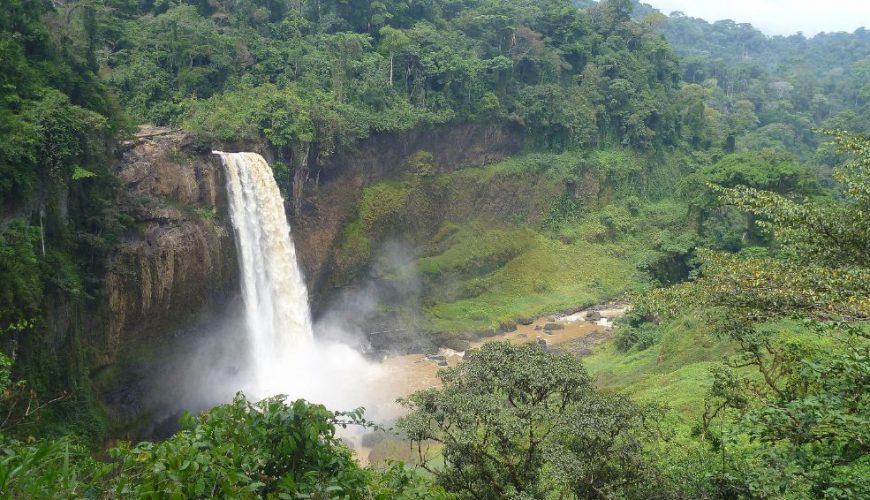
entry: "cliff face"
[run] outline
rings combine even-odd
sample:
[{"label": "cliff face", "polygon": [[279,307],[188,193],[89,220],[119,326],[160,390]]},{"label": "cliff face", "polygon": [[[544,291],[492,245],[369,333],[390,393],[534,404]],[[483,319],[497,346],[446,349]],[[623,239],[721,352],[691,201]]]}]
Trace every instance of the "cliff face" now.
[{"label": "cliff face", "polygon": [[[382,180],[403,169],[409,157],[422,150],[432,154],[432,163],[439,173],[449,172],[465,166],[486,164],[498,161],[521,151],[524,145],[524,137],[521,130],[494,125],[476,124],[462,124],[416,130],[399,135],[387,134],[373,137],[339,153],[313,168],[303,190],[303,208],[301,214],[295,214],[292,220],[296,249],[307,278],[314,308],[322,304],[332,291],[328,287],[336,268],[334,264],[342,232],[345,226],[355,215],[355,209],[364,187]],[[430,221],[417,221],[424,225]]]},{"label": "cliff face", "polygon": [[[122,184],[119,203],[140,229],[114,251],[107,268],[106,340],[98,351],[97,366],[113,364],[127,349],[159,343],[203,311],[238,293],[238,273],[222,168],[219,159],[207,150],[197,149],[190,133],[143,127],[136,139],[126,143],[115,173]],[[524,145],[522,131],[493,125],[467,124],[415,130],[407,133],[374,136],[310,168],[311,172],[302,188],[303,210],[291,217],[294,239],[315,306],[330,295],[329,284],[337,246],[344,226],[352,218],[363,187],[388,177],[404,167],[406,160],[419,150],[432,153],[432,162],[439,172],[448,172],[469,165],[481,165],[497,161],[520,151]],[[245,145],[241,149],[258,151],[271,161],[271,154],[259,145]],[[227,145],[227,150],[241,150]]]},{"label": "cliff face", "polygon": [[[214,334],[240,306],[238,270],[222,165],[218,157],[197,146],[193,136],[185,132],[151,128],[142,130],[134,140],[125,143],[114,171],[120,183],[117,204],[132,221],[128,226],[135,228],[110,256],[105,277],[106,295],[99,313],[91,321],[92,377],[96,390],[116,429],[113,434],[149,435],[140,418],[153,412],[154,390],[172,392],[172,388],[154,389],[146,382],[167,355],[174,358],[177,350],[196,343],[200,335]],[[443,173],[465,166],[492,163],[523,149],[521,132],[486,125],[462,125],[415,131],[406,134],[375,136],[324,161],[309,166],[307,181],[290,189],[302,193],[302,211],[290,218],[298,256],[305,272],[315,309],[331,296],[336,267],[333,262],[346,224],[353,219],[363,187],[387,178],[404,168],[407,159],[419,150],[433,153],[432,164]],[[272,153],[259,144],[216,146],[227,151],[256,151],[274,163]]]},{"label": "cliff face", "polygon": [[214,307],[237,293],[238,285],[235,249],[228,213],[222,168],[217,157],[194,149],[190,135],[161,129],[143,129],[135,140],[125,143],[122,157],[115,170],[121,185],[118,204],[131,219],[137,230],[120,245],[109,259],[105,281],[107,292],[105,338],[97,353],[96,365],[102,366],[111,364],[142,346],[155,347],[210,306]]}]

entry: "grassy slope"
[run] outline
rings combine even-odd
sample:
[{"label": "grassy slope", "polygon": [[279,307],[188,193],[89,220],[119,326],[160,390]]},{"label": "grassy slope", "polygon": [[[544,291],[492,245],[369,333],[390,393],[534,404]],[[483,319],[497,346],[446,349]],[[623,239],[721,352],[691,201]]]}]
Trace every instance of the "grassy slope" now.
[{"label": "grassy slope", "polygon": [[694,423],[703,410],[703,400],[712,380],[710,369],[734,351],[729,343],[714,337],[706,326],[687,314],[662,326],[658,343],[642,351],[619,352],[613,343],[604,344],[591,355],[583,360],[587,368],[596,378],[597,383],[602,389],[622,392],[639,401],[654,401],[666,404],[675,410],[682,421],[687,424]]},{"label": "grassy slope", "polygon": [[[635,168],[620,182],[608,181],[611,177],[599,174],[602,186],[595,202],[573,200],[565,207],[565,179],[583,183],[581,162],[566,155],[529,155],[486,167],[467,168],[431,179],[427,191],[418,180],[393,180],[366,188],[356,221],[349,228],[348,251],[363,241],[365,249],[377,248],[378,228],[392,227],[404,230],[411,226],[400,217],[403,212],[415,213],[432,195],[432,185],[437,195],[446,198],[450,216],[425,237],[415,235],[421,252],[414,264],[424,286],[422,300],[431,330],[456,333],[492,330],[517,319],[606,301],[648,283],[639,268],[661,256],[664,249],[685,237],[686,205],[647,195],[634,189]],[[703,410],[703,400],[711,381],[710,368],[733,350],[727,343],[714,338],[706,327],[687,315],[663,326],[659,343],[641,352],[618,352],[612,344],[605,344],[584,361],[602,389],[621,392],[639,400],[664,402],[675,410],[668,413],[680,440],[685,438]],[[372,460],[390,457],[411,460],[402,444],[386,438],[373,446]],[[515,204],[489,198],[494,185],[498,191],[521,194],[524,187],[528,193]],[[600,169],[613,171],[623,159],[618,153],[605,153]],[[506,211],[500,219],[491,217],[493,204]],[[671,170],[671,180],[679,175]],[[387,198],[389,204],[376,203]]]},{"label": "grassy slope", "polygon": [[[658,248],[677,233],[675,222],[685,210],[681,205],[664,202],[648,204],[634,214],[619,206],[611,205],[602,209],[576,214],[550,228],[511,227],[507,229],[485,229],[473,223],[460,225],[444,251],[419,261],[424,275],[434,275],[431,301],[427,311],[434,330],[451,332],[493,330],[520,317],[532,316],[590,305],[614,298],[645,283],[645,279],[638,267],[658,255]],[[457,275],[465,295],[438,297],[439,287],[456,286]],[[500,265],[487,267],[479,262],[498,262],[506,255],[513,255]],[[483,273],[475,272],[480,268],[486,269]]]},{"label": "grassy slope", "polygon": [[[358,206],[356,219],[347,226],[337,261],[348,277],[376,256],[379,245],[398,235],[413,242],[418,254],[415,264],[424,286],[420,302],[424,306],[430,331],[453,333],[494,331],[520,318],[575,308],[611,299],[645,282],[637,267],[659,255],[661,247],[682,233],[687,208],[679,203],[638,198],[650,180],[637,181],[645,165],[628,152],[610,151],[584,156],[578,153],[525,155],[484,167],[467,168],[435,176],[408,175],[366,187]],[[634,200],[621,205],[607,202],[614,198]],[[576,184],[576,197],[569,189]],[[618,169],[625,163],[631,168]]]},{"label": "grassy slope", "polygon": [[[599,347],[592,355],[583,359],[588,370],[595,376],[598,386],[605,390],[617,391],[642,401],[655,401],[666,404],[672,408],[681,422],[687,424],[697,423],[703,409],[704,397],[712,381],[710,369],[719,364],[727,357],[735,353],[735,344],[714,335],[710,326],[695,318],[692,312],[686,312],[682,316],[661,324],[659,342],[645,350],[621,352],[611,343]],[[824,348],[834,342],[829,338],[821,337],[809,331],[799,322],[788,320],[779,320],[762,325],[762,330],[768,333],[774,342],[798,343],[813,348]],[[757,370],[750,367],[739,370],[742,374],[753,378],[758,376]]]},{"label": "grassy slope", "polygon": [[[532,316],[598,302],[617,295],[628,289],[633,282],[633,269],[614,255],[609,245],[594,244],[583,241],[566,244],[528,229],[492,230],[479,233],[472,227],[464,227],[452,245],[444,253],[421,260],[421,266],[426,273],[434,265],[439,274],[451,273],[459,276],[460,285],[472,296],[432,304],[427,310],[433,329],[440,331],[464,331],[493,330],[522,316]],[[502,265],[486,273],[476,274],[462,271],[475,259],[497,261],[507,246],[518,253]],[[491,242],[495,240],[502,244],[476,246],[475,242]],[[442,283],[436,275],[436,288]]]}]

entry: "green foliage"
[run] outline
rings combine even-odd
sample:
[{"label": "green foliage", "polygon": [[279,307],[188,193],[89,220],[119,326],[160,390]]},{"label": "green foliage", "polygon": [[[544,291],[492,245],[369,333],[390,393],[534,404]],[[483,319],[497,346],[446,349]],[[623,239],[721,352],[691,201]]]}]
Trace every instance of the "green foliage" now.
[{"label": "green foliage", "polygon": [[[89,385],[82,317],[99,293],[101,264],[125,227],[113,208],[110,143],[126,122],[115,96],[134,121],[191,128],[204,143],[269,141],[283,161],[276,169],[284,185],[310,165],[368,135],[473,119],[522,127],[530,149],[563,152],[529,154],[486,167],[441,174],[425,150],[408,157],[410,175],[365,188],[356,219],[346,226],[335,263],[348,277],[370,264],[378,244],[408,228],[421,243],[422,299],[430,329],[451,333],[497,329],[515,319],[603,300],[632,288],[683,281],[700,261],[695,282],[652,297],[650,303],[679,314],[687,303],[703,308],[726,341],[703,340],[698,322],[639,315],[620,328],[617,342],[591,359],[600,383],[643,398],[669,398],[684,416],[697,409],[700,389],[713,386],[701,432],[710,447],[683,454],[660,448],[672,479],[682,466],[713,479],[695,491],[719,496],[860,496],[866,492],[866,323],[868,307],[868,140],[844,134],[835,136],[844,152],[819,147],[816,159],[830,165],[848,153],[854,158],[832,176],[843,186],[842,199],[822,200],[815,174],[784,151],[809,159],[817,147],[813,125],[869,130],[867,32],[767,39],[748,26],[726,21],[712,25],[682,16],[658,17],[626,0],[595,2],[544,1],[214,2],[37,2],[10,0],[0,22],[0,327],[13,358],[0,354],[0,411],[17,423],[14,434],[100,428]],[[238,401],[202,416],[192,427],[168,441],[119,447],[111,475],[72,440],[23,442],[1,437],[0,491],[16,497],[117,496],[289,495],[428,498],[449,496],[416,473],[395,465],[380,473],[359,469],[334,437],[335,414],[304,403]],[[430,414],[433,401],[459,423],[481,423],[453,441],[446,469],[471,471],[470,481],[436,471],[443,484],[469,494],[556,492],[581,496],[652,495],[657,484],[638,443],[644,441],[636,406],[592,391],[588,377],[556,358],[501,347],[447,376],[448,388],[418,397],[417,416]],[[555,412],[547,396],[520,411],[505,404],[506,390],[535,391],[562,375],[576,383],[566,413]],[[43,316],[57,302],[68,304],[70,328],[51,332]],[[730,351],[732,341],[739,350],[727,369],[707,373],[712,358]],[[30,405],[57,398],[38,423],[26,422]],[[791,315],[810,320],[801,332],[780,324]],[[720,450],[725,458],[720,469],[697,465]],[[661,29],[685,58],[681,67],[656,29]],[[493,366],[505,358],[520,373],[520,378]],[[738,254],[695,251],[699,242]],[[524,422],[537,444],[516,430]]]},{"label": "green foliage", "polygon": [[[444,273],[455,272],[465,275],[474,275],[478,276],[487,274],[502,266],[528,248],[532,234],[528,232],[492,230],[488,231],[481,227],[459,228],[453,226],[454,231],[443,239],[436,237],[442,245],[448,247],[445,251],[437,256],[427,257],[420,260],[418,266],[423,273],[433,275]],[[478,240],[476,245],[465,244],[464,238],[474,237]]]},{"label": "green foliage", "polygon": [[112,457],[118,460],[121,472],[110,487],[116,496],[143,496],[153,492],[169,496],[201,497],[230,496],[254,498],[270,495],[296,497],[300,495],[319,497],[358,495],[366,489],[367,475],[357,465],[350,450],[341,446],[335,435],[336,426],[359,421],[360,413],[338,414],[300,400],[286,405],[280,397],[253,403],[238,395],[233,403],[213,409],[195,420],[187,421],[188,428],[162,443],[143,442],[131,447],[123,446],[111,452]]},{"label": "green foliage", "polygon": [[105,8],[100,2],[53,3],[14,0],[4,3],[0,28],[0,206],[0,331],[25,320],[28,328],[13,328],[1,347],[14,363],[13,378],[17,387],[23,377],[30,378],[26,399],[13,410],[14,417],[48,401],[60,401],[45,413],[45,420],[16,427],[16,434],[35,433],[42,424],[59,432],[62,428],[99,429],[101,421],[87,386],[88,367],[83,360],[81,317],[90,310],[106,255],[122,230],[114,205],[114,178],[110,173],[114,137],[126,124],[113,93],[97,75],[102,26],[98,21]]},{"label": "green foliage", "polygon": [[76,181],[89,178],[96,177],[97,174],[79,166],[75,166],[72,175],[72,180]]},{"label": "green foliage", "polygon": [[[734,346],[727,339],[717,338],[708,325],[694,317],[691,311],[686,311],[672,319],[664,320],[654,328],[647,322],[640,322],[636,328],[643,328],[656,338],[656,342],[645,349],[632,348],[627,351],[620,351],[617,341],[599,346],[591,356],[583,358],[584,364],[602,390],[618,392],[640,402],[664,402],[675,411],[669,424],[687,438],[690,429],[703,415],[705,398],[713,380],[711,369],[734,352]],[[630,320],[628,325],[623,324],[617,325],[617,340],[622,334],[622,329],[632,324]]]},{"label": "green foliage", "polygon": [[526,229],[481,231],[473,226],[465,226],[447,240],[443,253],[420,260],[418,264],[426,277],[427,293],[423,303],[431,303],[427,310],[433,330],[442,332],[495,331],[521,317],[528,317],[598,302],[619,294],[631,284],[632,269],[609,253],[608,248],[581,241],[566,244]]},{"label": "green foliage", "polygon": [[419,470],[411,469],[399,462],[389,461],[382,470],[376,470],[372,477],[370,498],[381,500],[399,499],[404,500],[446,500],[455,499],[456,495],[449,493],[442,487],[433,483],[430,478],[426,477]]},{"label": "green foliage", "polygon": [[0,230],[0,329],[5,329],[8,325],[21,319],[33,318],[39,316],[43,287],[37,254],[37,248],[39,244],[39,229],[29,226],[18,221]]},{"label": "green foliage", "polygon": [[427,151],[421,150],[411,155],[407,161],[407,168],[412,172],[424,177],[429,177],[435,174],[435,167],[433,164],[433,154]]},{"label": "green foliage", "polygon": [[741,185],[779,193],[788,196],[800,195],[807,196],[818,193],[819,187],[810,169],[789,155],[768,150],[750,153],[743,153],[727,155],[714,164],[701,170],[698,175],[703,182],[716,184],[725,187],[733,187]]},{"label": "green foliage", "polygon": [[557,151],[591,145],[597,141],[599,132],[594,107],[582,93],[553,84],[527,86],[519,97],[518,112],[529,131],[540,147]]},{"label": "green foliage", "polygon": [[621,318],[617,320],[617,328],[616,339],[614,344],[619,351],[627,351],[633,348],[641,351],[650,347],[658,342],[660,333],[657,327],[652,321],[652,315],[642,298],[636,301],[632,308]]},{"label": "green foliage", "polygon": [[25,201],[32,195],[68,182],[75,164],[87,166],[99,157],[104,144],[104,133],[117,126],[120,120],[109,93],[91,71],[95,46],[87,42],[95,28],[88,21],[93,11],[90,5],[79,8],[64,6],[58,12],[48,4],[16,0],[4,6],[5,15],[0,27],[3,41],[0,45],[0,133],[0,195],[4,203]]},{"label": "green foliage", "polygon": [[[223,140],[242,140],[261,134],[274,145],[294,150],[310,144],[324,157],[337,147],[373,132],[406,130],[415,126],[454,120],[508,120],[524,126],[537,145],[558,149],[615,142],[642,149],[674,141],[677,117],[664,104],[673,92],[678,67],[666,44],[648,27],[623,16],[580,12],[567,0],[517,5],[505,1],[460,3],[438,0],[420,7],[392,1],[356,5],[346,2],[309,3],[151,3],[121,7],[99,1],[91,7],[90,50],[100,50],[99,71],[119,93],[122,102],[135,120],[163,124],[183,124]],[[289,100],[286,109],[276,105]]]},{"label": "green foliage", "polygon": [[754,214],[747,214],[734,207],[722,206],[718,199],[718,187],[730,188],[743,187],[774,192],[786,198],[797,201],[818,196],[822,191],[815,176],[808,166],[797,162],[791,155],[766,150],[759,152],[727,155],[715,163],[700,169],[682,180],[680,189],[690,200],[692,211],[706,244],[715,248],[735,251],[749,245],[768,245],[771,239],[762,230],[763,225]]},{"label": "green foliage", "polygon": [[552,203],[542,223],[543,227],[551,231],[557,231],[568,225],[576,223],[579,219],[577,203],[570,194],[566,192]]},{"label": "green foliage", "polygon": [[372,230],[376,224],[379,231],[385,226],[396,223],[402,215],[403,208],[407,202],[410,191],[409,186],[399,183],[379,183],[364,190],[359,206],[359,216],[363,229]]},{"label": "green foliage", "polygon": [[207,220],[214,220],[215,216],[216,216],[215,209],[211,208],[198,207],[194,209],[194,212],[200,217]]},{"label": "green foliage", "polygon": [[[825,149],[812,129],[816,127],[841,128],[864,133],[870,131],[866,110],[869,104],[865,94],[870,65],[870,38],[862,28],[851,33],[824,33],[808,38],[801,34],[787,37],[768,37],[751,25],[726,19],[712,23],[673,12],[669,18],[662,17],[658,28],[681,58],[684,107],[683,135],[696,147],[722,147],[727,153],[771,149],[791,152],[805,159],[815,156],[833,166],[835,159],[825,155]],[[638,14],[649,14],[648,7],[643,7]]]},{"label": "green foliage", "polygon": [[590,378],[579,361],[568,355],[552,355],[533,344],[514,346],[508,343],[487,343],[478,350],[471,351],[462,363],[439,373],[445,387],[417,392],[403,402],[412,412],[400,420],[398,425],[418,447],[422,457],[428,442],[442,444],[443,468],[429,468],[441,484],[467,498],[536,497],[574,495],[581,498],[601,498],[650,494],[656,490],[654,470],[644,454],[644,445],[653,437],[647,420],[655,414],[652,409],[639,406],[622,397],[602,395],[593,390]]},{"label": "green foliage", "polygon": [[285,404],[283,396],[252,403],[239,394],[232,403],[214,408],[198,417],[184,416],[184,430],[162,442],[124,443],[108,452],[111,463],[94,460],[85,448],[67,439],[24,442],[11,440],[0,432],[0,491],[14,498],[74,497],[199,498],[229,497],[238,498],[399,498],[403,499],[452,498],[442,490],[415,472],[399,464],[391,464],[384,470],[363,469],[336,435],[336,428],[351,425],[369,425],[362,416],[362,410],[345,413],[336,413],[301,400]]},{"label": "green foliage", "polygon": [[[374,263],[378,247],[396,239],[412,244],[420,255],[415,264],[422,277],[420,302],[425,308],[428,323],[417,327],[448,334],[495,331],[521,317],[532,317],[607,300],[647,280],[647,276],[665,284],[685,279],[691,269],[696,239],[685,225],[686,204],[672,199],[653,202],[641,192],[633,175],[642,177],[660,167],[662,160],[650,159],[649,168],[640,170],[643,158],[624,151],[602,151],[589,158],[575,151],[558,154],[531,153],[482,167],[469,167],[437,175],[430,179],[408,174],[365,188],[356,210],[370,221],[364,225],[362,216],[346,226],[336,260],[342,270],[357,270]],[[624,202],[606,203],[616,190],[635,194]],[[607,174],[599,172],[598,165],[608,165]],[[634,163],[625,167],[619,163],[624,160]]]},{"label": "green foliage", "polygon": [[337,251],[336,260],[336,266],[343,271],[349,273],[359,269],[369,262],[372,256],[372,249],[371,240],[363,229],[361,221],[357,220],[345,226],[341,245]]},{"label": "green foliage", "polygon": [[[870,200],[864,187],[870,162],[870,139],[838,132],[836,142],[855,157],[836,171],[845,189],[845,200],[796,203],[777,194],[744,187],[718,188],[723,200],[764,218],[763,227],[773,234],[778,244],[774,253],[747,252],[739,255],[703,252],[700,278],[695,281],[654,295],[651,303],[667,313],[687,304],[702,308],[720,333],[738,344],[738,353],[715,373],[700,432],[723,451],[732,454],[736,465],[745,460],[756,463],[756,467],[724,466],[715,473],[723,491],[756,496],[778,495],[843,497],[866,496],[870,487],[864,478],[870,452],[857,436],[866,434],[868,410],[867,383],[869,343],[865,325],[870,313],[870,278],[865,215]],[[806,327],[797,335],[764,327],[764,321],[791,317],[802,319]],[[737,369],[752,367],[757,375],[744,375]]]},{"label": "green foliage", "polygon": [[633,348],[640,350],[645,350],[658,342],[660,332],[656,325],[646,323],[636,326],[625,326],[621,327],[615,341],[616,348],[621,351],[627,351]]},{"label": "green foliage", "polygon": [[99,463],[92,458],[86,448],[66,438],[51,441],[23,442],[13,440],[0,433],[0,491],[9,498],[48,498],[92,496],[100,490],[99,482],[109,475],[112,469],[110,465]]}]

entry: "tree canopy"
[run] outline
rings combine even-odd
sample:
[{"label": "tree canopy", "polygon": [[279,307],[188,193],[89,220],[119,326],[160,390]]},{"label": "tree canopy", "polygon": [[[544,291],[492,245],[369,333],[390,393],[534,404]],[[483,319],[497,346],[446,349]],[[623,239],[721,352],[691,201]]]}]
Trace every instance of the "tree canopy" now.
[{"label": "tree canopy", "polygon": [[653,434],[654,410],[636,405],[622,396],[602,395],[595,390],[582,364],[570,354],[553,355],[532,342],[521,346],[493,341],[469,353],[462,363],[439,373],[445,387],[418,392],[403,402],[412,412],[400,420],[399,425],[417,447],[425,467],[428,449],[433,442],[441,445],[440,454],[444,461],[444,468],[429,468],[443,486],[468,498],[538,497],[573,495],[578,498],[609,498],[615,496],[638,496],[655,491],[655,473],[644,451],[644,444]]},{"label": "tree canopy", "polygon": [[[699,432],[730,457],[716,473],[722,489],[730,494],[753,496],[786,495],[845,498],[866,496],[870,490],[867,476],[870,454],[865,438],[870,427],[870,400],[867,396],[870,346],[867,323],[870,318],[870,268],[867,176],[870,168],[870,138],[834,131],[835,144],[852,158],[833,173],[842,186],[844,199],[797,203],[779,194],[743,186],[715,188],[723,201],[759,217],[758,224],[772,235],[776,244],[769,252],[728,254],[719,252],[702,252],[699,278],[652,295],[653,309],[666,312],[690,303],[739,347],[737,354],[716,372]],[[770,326],[771,321],[784,319],[799,320],[804,327],[798,334]],[[724,430],[713,422],[724,422]]]}]

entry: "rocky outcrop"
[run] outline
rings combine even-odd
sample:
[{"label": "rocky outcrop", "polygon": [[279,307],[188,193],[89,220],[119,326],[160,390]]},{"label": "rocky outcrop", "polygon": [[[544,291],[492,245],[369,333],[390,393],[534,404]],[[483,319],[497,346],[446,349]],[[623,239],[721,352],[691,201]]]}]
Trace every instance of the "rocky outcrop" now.
[{"label": "rocky outcrop", "polygon": [[131,220],[127,225],[133,228],[109,258],[105,280],[106,290],[104,340],[97,349],[96,366],[109,365],[145,346],[153,350],[207,308],[214,307],[237,293],[238,287],[235,247],[228,215],[222,168],[217,158],[193,147],[193,138],[184,132],[150,128],[141,130],[135,139],[125,143],[115,173],[122,184],[118,201],[120,208]]},{"label": "rocky outcrop", "polygon": [[[311,167],[312,171],[305,186],[302,213],[295,214],[291,220],[297,252],[306,275],[315,310],[331,292],[327,288],[334,265],[335,253],[345,225],[355,216],[354,211],[364,187],[382,180],[405,169],[408,159],[417,152],[424,151],[432,154],[432,164],[436,173],[449,172],[465,166],[490,164],[520,152],[525,144],[522,130],[495,124],[453,124],[434,128],[418,129],[400,134],[385,134],[374,136],[340,152],[334,156]],[[430,221],[419,221],[430,225]]]}]

